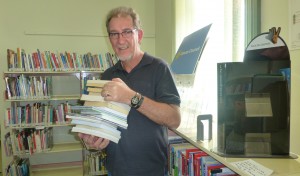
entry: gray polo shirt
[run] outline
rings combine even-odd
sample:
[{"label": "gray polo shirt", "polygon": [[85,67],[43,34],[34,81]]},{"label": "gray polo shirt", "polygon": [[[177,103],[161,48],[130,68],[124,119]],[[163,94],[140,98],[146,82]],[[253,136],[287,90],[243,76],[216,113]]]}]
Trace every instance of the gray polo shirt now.
[{"label": "gray polo shirt", "polygon": [[[107,148],[107,167],[113,176],[158,176],[163,175],[167,164],[167,148],[168,142],[167,127],[158,124],[150,120],[132,107],[127,118],[128,126],[127,130],[121,129],[121,138],[118,144],[111,142]],[[162,60],[145,53],[140,63],[128,74],[122,67],[120,62],[105,71],[102,76],[102,80],[110,80],[113,78],[120,78],[132,89],[153,100],[170,104],[180,105],[180,98],[168,65]]]}]

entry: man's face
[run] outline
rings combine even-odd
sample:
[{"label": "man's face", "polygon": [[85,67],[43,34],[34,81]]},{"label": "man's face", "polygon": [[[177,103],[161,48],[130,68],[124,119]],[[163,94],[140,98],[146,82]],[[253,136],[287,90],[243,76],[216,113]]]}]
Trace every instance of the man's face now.
[{"label": "man's face", "polygon": [[128,16],[126,17],[116,17],[112,18],[109,24],[109,38],[112,45],[112,47],[118,57],[121,61],[124,61],[132,59],[135,54],[135,53],[139,51],[139,42],[141,38],[140,37],[139,33],[140,31],[134,28],[132,17]]}]

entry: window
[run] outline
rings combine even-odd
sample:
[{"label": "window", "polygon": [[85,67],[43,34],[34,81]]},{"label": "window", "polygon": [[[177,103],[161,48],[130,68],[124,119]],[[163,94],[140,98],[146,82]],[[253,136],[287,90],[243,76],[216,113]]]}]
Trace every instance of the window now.
[{"label": "window", "polygon": [[[242,61],[246,45],[244,44],[249,42],[249,35],[245,35],[245,31],[256,36],[258,31],[253,32],[254,26],[249,30],[245,30],[245,26],[250,26],[250,23],[245,23],[245,19],[250,20],[252,12],[257,12],[252,4],[250,11],[245,7],[250,7],[250,4],[257,3],[255,5],[259,6],[258,0],[254,1],[248,0],[226,0],[222,1],[218,0],[175,0],[175,20],[176,48],[178,48],[183,38],[189,34],[203,27],[212,23],[209,35],[209,39],[203,52],[196,71],[193,86],[180,86],[179,89],[182,99],[181,108],[183,118],[180,128],[195,128],[190,125],[196,125],[197,116],[201,114],[212,114],[215,121],[216,120],[217,114],[217,62],[225,62]],[[247,17],[246,19],[245,13],[247,11]],[[253,16],[258,19],[257,15]]]}]

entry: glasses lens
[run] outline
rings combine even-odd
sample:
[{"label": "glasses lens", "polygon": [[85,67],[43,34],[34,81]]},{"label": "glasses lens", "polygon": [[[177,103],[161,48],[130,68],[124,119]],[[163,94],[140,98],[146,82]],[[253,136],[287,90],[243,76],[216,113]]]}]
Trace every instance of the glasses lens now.
[{"label": "glasses lens", "polygon": [[109,37],[114,39],[117,38],[118,38],[119,34],[120,33],[109,33]]},{"label": "glasses lens", "polygon": [[115,39],[119,38],[120,34],[121,34],[122,37],[126,38],[130,38],[132,36],[133,32],[133,31],[137,30],[135,29],[131,30],[127,30],[120,33],[118,33],[112,32],[114,33],[109,33],[109,37],[113,39]]}]

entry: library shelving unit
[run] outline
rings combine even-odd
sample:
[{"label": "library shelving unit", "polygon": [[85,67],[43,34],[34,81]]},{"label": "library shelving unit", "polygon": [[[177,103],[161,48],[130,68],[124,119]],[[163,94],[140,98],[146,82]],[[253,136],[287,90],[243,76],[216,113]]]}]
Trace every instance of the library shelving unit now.
[{"label": "library shelving unit", "polygon": [[[175,133],[182,137],[195,146],[202,150],[215,159],[220,162],[233,171],[242,176],[247,175],[249,174],[244,172],[244,171],[237,168],[231,163],[235,162],[239,162],[244,160],[251,159],[255,162],[256,162],[272,170],[273,170],[272,176],[295,175],[295,176],[300,174],[300,161],[299,157],[293,158],[266,158],[260,157],[262,158],[256,157],[255,158],[244,156],[246,157],[227,157],[221,156],[215,152],[216,142],[216,140],[209,140],[201,141],[197,140],[197,129],[195,128],[190,128],[180,127],[179,129],[173,130]],[[213,133],[213,139],[216,134],[217,133]]]},{"label": "library shelving unit", "polygon": [[[28,158],[30,173],[33,175],[44,175],[45,172],[56,174],[61,172],[65,175],[75,173],[79,175],[83,175],[83,147],[81,142],[78,138],[76,134],[70,132],[72,125],[65,118],[65,114],[70,112],[71,106],[79,103],[84,81],[87,77],[92,76],[99,77],[102,71],[64,71],[32,72],[19,72],[3,72],[5,84],[13,87],[18,86],[18,94],[12,92],[8,95],[6,90],[5,101],[7,105],[5,109],[5,115],[1,123],[1,127],[2,155],[3,173],[16,161],[22,161]],[[36,92],[33,97],[31,92],[24,92],[29,90]],[[24,88],[29,86],[29,89]]]},{"label": "library shelving unit", "polygon": [[90,149],[85,148],[83,151],[83,170],[84,176],[92,176],[107,175],[106,164],[106,155],[105,151],[102,151]]}]

